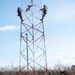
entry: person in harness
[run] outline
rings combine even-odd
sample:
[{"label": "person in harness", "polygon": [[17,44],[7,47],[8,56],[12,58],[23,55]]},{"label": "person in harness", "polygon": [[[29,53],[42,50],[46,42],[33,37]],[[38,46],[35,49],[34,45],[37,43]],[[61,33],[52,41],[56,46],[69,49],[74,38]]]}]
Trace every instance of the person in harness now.
[{"label": "person in harness", "polygon": [[47,13],[47,9],[48,9],[46,5],[44,5],[42,9],[39,9],[43,12],[42,17],[43,18],[39,20],[43,21],[44,18]]},{"label": "person in harness", "polygon": [[20,16],[21,23],[24,21],[22,17],[21,9],[22,8],[18,7],[17,11],[19,18]]}]

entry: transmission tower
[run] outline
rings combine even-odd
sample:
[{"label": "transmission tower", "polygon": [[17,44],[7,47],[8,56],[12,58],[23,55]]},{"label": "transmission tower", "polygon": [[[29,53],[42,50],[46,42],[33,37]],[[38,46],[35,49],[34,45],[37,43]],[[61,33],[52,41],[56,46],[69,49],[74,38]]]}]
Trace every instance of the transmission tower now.
[{"label": "transmission tower", "polygon": [[21,2],[22,16],[24,20],[25,21],[21,22],[20,29],[20,56],[19,71],[20,75],[24,75],[26,74],[25,71],[28,72],[29,70],[30,74],[35,75],[37,74],[37,71],[41,69],[41,70],[45,72],[46,75],[47,73],[47,58],[46,54],[45,41],[44,29],[44,25],[43,21],[40,20],[42,16],[42,12],[39,10],[42,8],[42,4],[41,0],[22,0]]}]

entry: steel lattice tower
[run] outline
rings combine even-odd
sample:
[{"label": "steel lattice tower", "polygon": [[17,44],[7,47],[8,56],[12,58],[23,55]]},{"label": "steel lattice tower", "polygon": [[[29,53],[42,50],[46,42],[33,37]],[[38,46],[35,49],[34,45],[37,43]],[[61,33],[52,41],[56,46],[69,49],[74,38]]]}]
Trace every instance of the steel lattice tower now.
[{"label": "steel lattice tower", "polygon": [[[42,16],[42,12],[39,10],[42,8],[42,4],[41,0],[32,0],[34,1],[30,0],[22,0],[21,5],[22,12],[22,16],[24,20],[21,24],[20,27],[20,58],[19,69],[20,75],[25,75],[24,71],[29,71],[33,72],[30,74],[34,74],[34,75],[38,73],[36,72],[40,69],[46,72],[47,72],[47,60],[46,53],[45,42],[44,27],[44,23],[40,20]],[[30,6],[32,7],[27,7]]]}]

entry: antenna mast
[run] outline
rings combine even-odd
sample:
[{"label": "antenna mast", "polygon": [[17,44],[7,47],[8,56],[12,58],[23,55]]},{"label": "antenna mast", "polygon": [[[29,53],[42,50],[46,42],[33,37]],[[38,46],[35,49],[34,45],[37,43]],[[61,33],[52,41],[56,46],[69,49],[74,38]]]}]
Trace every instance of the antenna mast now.
[{"label": "antenna mast", "polygon": [[[45,40],[44,29],[44,25],[43,21],[40,20],[42,15],[40,9],[42,8],[41,6],[42,2],[41,1],[43,0],[22,0],[21,3],[22,15],[24,20],[25,21],[21,22],[20,29],[20,59],[19,70],[19,74],[22,75],[28,74],[31,73],[29,74],[35,75],[39,73],[37,73],[40,68],[44,73],[45,74],[47,75],[47,58],[46,53]],[[25,72],[30,72],[28,73]]]}]

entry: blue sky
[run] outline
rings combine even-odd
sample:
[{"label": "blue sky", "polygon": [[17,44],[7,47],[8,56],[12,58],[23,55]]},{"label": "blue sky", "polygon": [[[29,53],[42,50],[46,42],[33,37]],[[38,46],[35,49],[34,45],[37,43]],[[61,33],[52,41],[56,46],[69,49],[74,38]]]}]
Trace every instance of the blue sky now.
[{"label": "blue sky", "polygon": [[[45,29],[46,45],[47,54],[48,64],[49,68],[51,65],[51,67],[56,66],[54,65],[59,63],[59,62],[64,65],[70,65],[75,64],[75,45],[74,47],[75,43],[75,34],[74,36],[75,32],[75,0],[50,0],[44,1],[42,0],[44,5],[45,4],[46,4],[48,8],[48,11],[46,16],[44,20]],[[18,64],[19,60],[19,49],[20,43],[19,41],[20,37],[19,39],[20,33],[19,35],[20,31],[19,28],[20,24],[20,20],[18,16],[17,15],[17,7],[20,6],[21,6],[21,4],[19,0],[11,0],[13,1],[7,0],[0,0],[0,64],[3,64],[1,65],[0,66],[5,66],[12,65],[12,61],[15,67],[16,65],[14,64]]]}]

